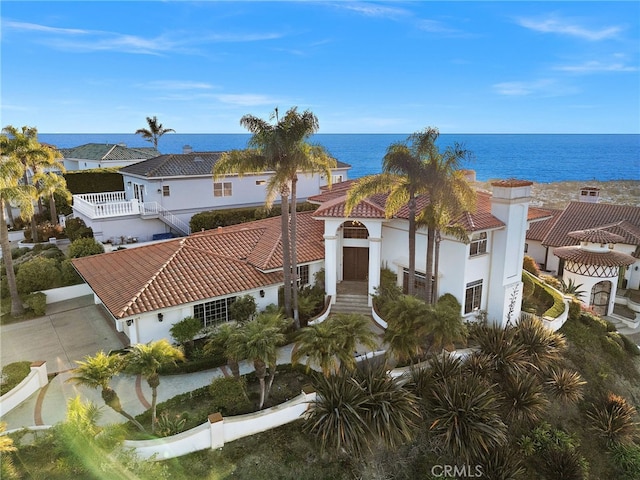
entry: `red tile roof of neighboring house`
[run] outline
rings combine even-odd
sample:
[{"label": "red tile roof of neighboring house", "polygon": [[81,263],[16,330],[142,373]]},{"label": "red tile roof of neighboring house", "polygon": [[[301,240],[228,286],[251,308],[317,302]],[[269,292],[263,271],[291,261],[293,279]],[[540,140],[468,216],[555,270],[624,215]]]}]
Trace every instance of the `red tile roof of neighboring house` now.
[{"label": "red tile roof of neighboring house", "polygon": [[587,250],[578,246],[567,246],[565,247],[558,247],[554,249],[554,254],[562,259],[567,260],[586,265],[613,266],[617,266],[630,265],[634,263],[636,259],[630,255],[624,253],[611,250],[604,252],[595,252]]},{"label": "red tile roof of neighboring house", "polygon": [[[232,294],[282,282],[282,256],[280,228],[280,216],[198,233],[190,236],[165,242],[72,260],[77,270],[115,318],[119,319],[155,310]],[[313,219],[311,212],[298,213],[297,250],[299,263],[304,264],[324,258],[323,223]]]},{"label": "red tile roof of neighboring house", "polygon": [[542,241],[556,222],[562,210],[556,209],[545,209],[537,207],[529,207],[530,214],[533,209],[546,213],[547,219],[536,221],[531,223],[526,235],[526,240],[533,240]]},{"label": "red tile roof of neighboring house", "polygon": [[575,202],[570,203],[558,217],[554,224],[543,240],[543,245],[553,247],[577,245],[580,241],[567,235],[573,231],[592,229],[604,229],[620,235],[625,239],[622,243],[633,245],[640,245],[640,207],[634,206],[618,205],[602,203]]},{"label": "red tile roof of neighboring house", "polygon": [[605,244],[622,242],[625,239],[621,236],[604,230],[598,229],[589,229],[587,230],[580,230],[568,233],[569,237],[582,241],[593,243]]}]

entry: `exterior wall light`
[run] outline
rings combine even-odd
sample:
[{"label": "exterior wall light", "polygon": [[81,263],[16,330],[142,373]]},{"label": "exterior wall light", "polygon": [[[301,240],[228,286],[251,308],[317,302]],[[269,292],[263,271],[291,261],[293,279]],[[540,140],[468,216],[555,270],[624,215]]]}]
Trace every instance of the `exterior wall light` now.
[{"label": "exterior wall light", "polygon": [[158,313],[157,315],[159,323],[160,322],[164,321],[163,320],[163,315],[162,313]]}]

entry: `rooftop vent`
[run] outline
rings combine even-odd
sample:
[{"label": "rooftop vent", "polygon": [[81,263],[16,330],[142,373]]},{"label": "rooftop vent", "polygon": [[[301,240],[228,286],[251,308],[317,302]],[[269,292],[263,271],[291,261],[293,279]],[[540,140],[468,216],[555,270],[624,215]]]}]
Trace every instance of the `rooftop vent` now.
[{"label": "rooftop vent", "polygon": [[188,145],[184,145],[183,148],[183,153],[185,154],[194,152],[192,146]]},{"label": "rooftop vent", "polygon": [[194,158],[194,162],[202,162],[203,160],[203,158],[199,156],[197,156]]}]

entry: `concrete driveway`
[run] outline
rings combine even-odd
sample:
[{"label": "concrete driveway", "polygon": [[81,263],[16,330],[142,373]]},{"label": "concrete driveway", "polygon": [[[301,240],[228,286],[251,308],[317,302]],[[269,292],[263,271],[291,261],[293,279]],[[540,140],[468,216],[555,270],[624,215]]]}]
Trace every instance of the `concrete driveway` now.
[{"label": "concrete driveway", "polygon": [[94,305],[92,294],[74,299],[48,305],[46,316],[24,321],[0,326],[0,364],[3,366],[16,361],[46,361],[48,374],[66,371],[76,367],[74,360],[81,360],[88,355],[93,355],[100,350],[109,351],[123,348],[127,344],[125,335],[117,333],[102,306]]}]

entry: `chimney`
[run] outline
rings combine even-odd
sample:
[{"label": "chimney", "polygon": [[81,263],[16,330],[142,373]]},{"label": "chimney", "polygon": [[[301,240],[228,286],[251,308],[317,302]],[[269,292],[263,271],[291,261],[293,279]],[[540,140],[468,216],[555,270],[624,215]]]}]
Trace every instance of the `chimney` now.
[{"label": "chimney", "polygon": [[192,146],[188,145],[184,145],[183,148],[183,154],[188,154],[193,152],[193,150]]},{"label": "chimney", "polygon": [[600,190],[598,187],[590,186],[585,186],[580,189],[579,202],[595,203],[599,203],[600,194]]}]

